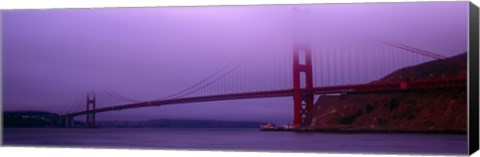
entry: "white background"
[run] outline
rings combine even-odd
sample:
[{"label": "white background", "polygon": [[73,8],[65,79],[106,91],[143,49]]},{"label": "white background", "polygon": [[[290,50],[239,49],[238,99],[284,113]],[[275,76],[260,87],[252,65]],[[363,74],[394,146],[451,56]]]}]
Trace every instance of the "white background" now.
[{"label": "white background", "polygon": [[[38,9],[61,8],[87,8],[118,7],[136,7],[159,6],[171,6],[216,5],[234,5],[257,4],[289,4],[312,3],[334,3],[367,2],[400,2],[423,1],[428,0],[397,0],[393,1],[389,0],[232,0],[228,1],[214,0],[0,0],[0,9]],[[260,156],[297,157],[332,156],[330,157],[345,156],[351,156],[352,154],[336,154],[302,153],[278,153],[256,152],[243,152],[195,151],[151,150],[125,149],[93,149],[71,148],[53,148],[31,147],[0,147],[0,153],[2,157],[11,156],[24,156],[39,157],[43,156],[52,157],[84,157],[113,156],[117,157],[132,156],[142,157],[155,156],[196,156],[203,157],[226,156],[238,157],[249,156]],[[412,155],[394,155],[372,154],[353,154],[356,156],[414,156]],[[480,5],[480,0],[472,0],[477,6]],[[480,157],[480,153],[478,152],[473,156]],[[437,1],[446,1],[444,0],[434,0]]]}]

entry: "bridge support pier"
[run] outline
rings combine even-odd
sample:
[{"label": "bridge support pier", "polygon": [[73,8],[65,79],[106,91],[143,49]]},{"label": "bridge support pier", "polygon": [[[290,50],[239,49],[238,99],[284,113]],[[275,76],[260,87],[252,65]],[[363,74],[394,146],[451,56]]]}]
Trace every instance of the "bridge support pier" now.
[{"label": "bridge support pier", "polygon": [[294,115],[293,126],[296,128],[300,127],[304,122],[308,113],[310,112],[313,107],[314,101],[314,96],[312,92],[313,86],[312,60],[311,50],[309,46],[305,44],[294,44],[293,63],[293,87]]},{"label": "bridge support pier", "polygon": [[95,116],[95,112],[93,112],[96,108],[96,98],[94,93],[87,93],[87,103],[86,112],[87,110],[86,119],[86,127],[89,128],[95,128],[96,126]]}]

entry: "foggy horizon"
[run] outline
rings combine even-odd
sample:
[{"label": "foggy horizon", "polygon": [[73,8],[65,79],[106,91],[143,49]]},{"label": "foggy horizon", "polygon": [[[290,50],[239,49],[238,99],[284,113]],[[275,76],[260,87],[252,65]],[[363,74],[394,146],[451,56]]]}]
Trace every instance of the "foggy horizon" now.
[{"label": "foggy horizon", "polygon": [[[22,111],[26,110],[55,112],[60,114],[70,112],[72,104],[80,96],[84,96],[86,91],[93,90],[97,91],[110,90],[131,99],[146,101],[157,100],[182,90],[198,82],[225,66],[246,58],[247,66],[241,68],[240,74],[247,74],[253,78],[251,71],[257,72],[262,70],[288,74],[291,68],[292,38],[292,31],[295,26],[292,20],[292,6],[284,5],[274,6],[234,6],[135,8],[76,9],[30,10],[16,10],[2,11],[3,65],[3,111]],[[354,68],[357,63],[354,56],[359,54],[344,49],[361,49],[366,41],[357,39],[355,35],[379,38],[397,42],[450,57],[467,51],[468,17],[468,2],[431,2],[425,3],[328,4],[314,5],[294,5],[299,8],[308,8],[308,12],[303,15],[301,29],[306,31],[315,57],[335,56],[350,64],[344,67],[342,62],[318,62],[316,66],[320,68],[313,72],[318,85],[325,84],[327,64],[336,68],[329,71],[341,71],[339,64],[345,69]],[[291,97],[205,102],[141,108],[101,113],[97,114],[97,121],[110,120],[189,119],[261,121],[285,124],[292,122],[293,102]],[[401,67],[394,67],[392,63],[385,62],[381,56],[372,55],[372,65],[385,65],[383,71],[373,73],[375,78],[352,77],[334,81],[345,82],[363,82],[383,76]],[[126,103],[110,99],[100,93],[97,97],[97,108],[124,104]],[[262,80],[273,85],[263,84],[262,89],[276,89],[275,82],[287,86],[292,78],[278,78],[278,80]],[[422,58],[418,60],[408,60],[408,64],[430,61],[433,59]],[[336,47],[331,51],[325,49],[325,45]],[[76,120],[83,121],[85,116],[78,116]],[[356,41],[350,43],[345,45],[345,39]],[[279,70],[276,65],[286,68]],[[392,58],[398,52],[392,52]],[[261,88],[248,86],[243,88]],[[378,50],[378,54],[385,54]]]}]

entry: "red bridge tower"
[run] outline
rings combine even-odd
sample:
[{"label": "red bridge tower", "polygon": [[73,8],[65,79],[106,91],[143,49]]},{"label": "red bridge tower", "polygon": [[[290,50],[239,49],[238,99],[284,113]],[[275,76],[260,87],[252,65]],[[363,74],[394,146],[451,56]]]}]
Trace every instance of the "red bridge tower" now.
[{"label": "red bridge tower", "polygon": [[312,92],[313,87],[312,64],[312,57],[311,50],[308,44],[301,44],[297,43],[294,45],[293,62],[293,87],[294,115],[293,126],[297,127],[301,126],[304,122],[307,115],[311,110],[313,106],[314,102],[314,96]]},{"label": "red bridge tower", "polygon": [[87,106],[86,123],[88,128],[94,128],[96,127],[95,116],[95,112],[91,112],[94,111],[96,108],[96,98],[94,93],[87,93]]}]

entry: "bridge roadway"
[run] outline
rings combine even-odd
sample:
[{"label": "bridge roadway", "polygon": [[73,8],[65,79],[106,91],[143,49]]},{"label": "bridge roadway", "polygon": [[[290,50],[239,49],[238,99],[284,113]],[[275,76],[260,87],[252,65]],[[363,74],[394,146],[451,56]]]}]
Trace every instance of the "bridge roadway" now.
[{"label": "bridge roadway", "polygon": [[427,80],[420,80],[400,82],[374,82],[366,84],[360,84],[346,85],[322,87],[317,87],[309,90],[305,89],[295,89],[275,90],[251,92],[214,95],[208,96],[202,96],[161,100],[141,102],[108,107],[98,108],[95,110],[87,111],[83,111],[66,114],[66,116],[73,117],[90,113],[97,113],[111,111],[128,109],[155,106],[202,102],[217,101],[227,100],[246,99],[293,96],[293,90],[302,90],[306,93],[311,93],[315,95],[324,94],[353,93],[366,93],[389,92],[400,91],[423,90],[431,89],[454,88],[466,88],[467,84],[466,78],[441,78],[443,79]]}]

